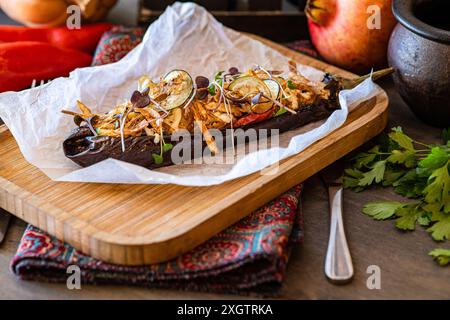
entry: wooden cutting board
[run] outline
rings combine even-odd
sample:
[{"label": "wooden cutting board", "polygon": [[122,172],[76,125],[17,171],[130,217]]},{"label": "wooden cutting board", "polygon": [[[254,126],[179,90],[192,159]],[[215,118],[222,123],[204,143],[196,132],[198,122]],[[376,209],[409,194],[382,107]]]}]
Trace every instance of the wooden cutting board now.
[{"label": "wooden cutting board", "polygon": [[[377,97],[362,105],[349,115],[345,125],[300,153],[281,162],[276,174],[270,175],[255,174],[212,187],[187,187],[172,185],[122,185],[54,182],[24,159],[12,135],[5,126],[0,126],[0,207],[70,244],[84,253],[108,262],[127,265],[151,264],[171,259],[195,247],[292,187],[308,178],[381,132],[387,124],[388,97],[383,91]],[[354,75],[313,59],[261,38],[257,39],[297,61],[334,74],[350,77]]]}]

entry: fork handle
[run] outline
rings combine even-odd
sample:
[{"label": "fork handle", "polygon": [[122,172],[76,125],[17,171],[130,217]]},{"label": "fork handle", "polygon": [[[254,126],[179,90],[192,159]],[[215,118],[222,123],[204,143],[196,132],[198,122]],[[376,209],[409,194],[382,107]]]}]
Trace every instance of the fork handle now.
[{"label": "fork handle", "polygon": [[345,234],[343,220],[343,189],[341,185],[337,186],[330,186],[329,189],[330,221],[330,232],[328,246],[325,261],[325,274],[330,281],[337,284],[343,284],[349,282],[352,278],[354,273],[352,261]]}]

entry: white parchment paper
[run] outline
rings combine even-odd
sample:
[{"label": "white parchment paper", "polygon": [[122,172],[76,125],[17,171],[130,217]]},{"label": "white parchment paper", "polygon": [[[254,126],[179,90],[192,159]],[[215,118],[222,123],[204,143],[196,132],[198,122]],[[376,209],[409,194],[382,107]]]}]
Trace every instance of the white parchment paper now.
[{"label": "white parchment paper", "polygon": [[[65,157],[62,148],[62,142],[74,128],[72,117],[60,113],[62,108],[76,110],[75,102],[78,98],[96,112],[106,112],[119,102],[130,97],[136,87],[137,79],[146,74],[157,80],[160,76],[175,68],[185,69],[194,76],[204,75],[209,77],[219,70],[227,69],[233,65],[244,71],[256,63],[273,70],[287,70],[288,58],[259,42],[221,25],[203,8],[192,3],[175,3],[164,12],[159,19],[150,26],[145,35],[143,42],[119,62],[104,66],[77,69],[67,78],[59,78],[43,86],[20,92],[7,92],[0,95],[0,115],[14,136],[26,160],[40,169],[53,180],[79,182],[153,184],[174,184],[194,186],[204,186],[218,184],[253,173],[299,152],[339,127],[345,122],[349,109],[377,95],[379,88],[369,79],[353,90],[340,92],[341,110],[336,111],[324,122],[291,138],[288,145],[250,153],[232,166],[217,168],[206,164],[182,170],[174,166],[155,171],[120,161],[109,159],[86,168],[81,168]],[[299,65],[299,69],[308,79],[320,81],[324,73],[310,67]]]}]

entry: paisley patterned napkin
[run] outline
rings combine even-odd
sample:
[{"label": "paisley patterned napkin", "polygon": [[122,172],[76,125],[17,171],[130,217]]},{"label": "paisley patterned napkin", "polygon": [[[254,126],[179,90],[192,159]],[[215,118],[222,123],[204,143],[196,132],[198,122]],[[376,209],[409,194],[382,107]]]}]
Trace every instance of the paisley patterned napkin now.
[{"label": "paisley patterned napkin", "polygon": [[298,244],[303,238],[300,204],[301,186],[297,186],[193,250],[171,261],[155,265],[132,267],[109,264],[85,255],[67,244],[30,225],[26,229],[11,265],[12,272],[24,280],[41,280],[55,282],[65,282],[67,278],[66,268],[71,265],[78,265],[82,272],[82,282],[94,284],[123,284],[176,289],[245,294],[274,294],[283,280],[290,249],[294,244]]},{"label": "paisley patterned napkin", "polygon": [[[169,262],[146,266],[132,267],[109,264],[85,255],[67,244],[33,226],[29,225],[24,233],[17,252],[11,264],[12,271],[21,279],[57,282],[65,282],[67,278],[66,268],[71,265],[78,265],[82,272],[82,282],[94,284],[120,284],[229,293],[252,294],[274,294],[282,283],[291,247],[303,240],[301,204],[300,198],[302,187],[297,186],[193,250]],[[124,56],[142,40],[143,29],[127,29],[117,26],[102,37],[95,55],[93,65],[100,65],[117,61]]]}]

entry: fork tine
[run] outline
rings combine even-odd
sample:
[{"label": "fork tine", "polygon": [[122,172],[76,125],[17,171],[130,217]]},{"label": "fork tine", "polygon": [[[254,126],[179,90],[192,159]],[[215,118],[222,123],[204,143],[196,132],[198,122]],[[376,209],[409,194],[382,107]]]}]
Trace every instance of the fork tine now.
[{"label": "fork tine", "polygon": [[50,80],[40,80],[38,85],[38,81],[35,79],[33,79],[31,86],[31,88],[35,88],[39,86],[43,86],[44,84],[49,83],[52,81]]}]

